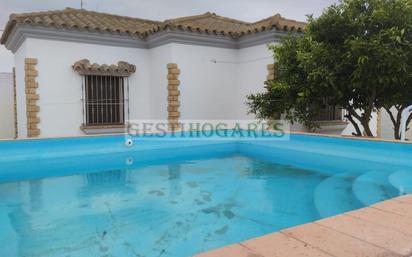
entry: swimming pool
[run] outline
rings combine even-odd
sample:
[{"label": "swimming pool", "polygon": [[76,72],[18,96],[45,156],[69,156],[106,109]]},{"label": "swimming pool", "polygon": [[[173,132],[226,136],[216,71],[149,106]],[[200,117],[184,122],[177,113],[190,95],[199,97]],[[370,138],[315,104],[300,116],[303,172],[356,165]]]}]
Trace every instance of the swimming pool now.
[{"label": "swimming pool", "polygon": [[133,147],[125,147],[123,136],[88,137],[84,138],[10,141],[0,141],[0,256],[40,256],[44,257],[65,256],[75,257],[82,256],[186,256],[248,239],[285,228],[305,223],[365,206],[412,191],[412,161],[410,157],[412,145],[292,134],[286,141],[186,140],[135,140]]}]

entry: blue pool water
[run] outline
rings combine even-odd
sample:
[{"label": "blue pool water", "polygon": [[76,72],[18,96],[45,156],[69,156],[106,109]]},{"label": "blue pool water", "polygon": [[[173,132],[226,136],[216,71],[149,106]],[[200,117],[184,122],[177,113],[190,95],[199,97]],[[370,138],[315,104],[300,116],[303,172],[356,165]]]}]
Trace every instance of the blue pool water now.
[{"label": "blue pool water", "polygon": [[291,135],[289,140],[279,141],[140,141],[131,148],[124,147],[124,137],[118,136],[87,138],[9,142],[0,142],[0,256],[61,257],[100,256],[159,256],[170,257],[190,256],[196,253],[234,243],[279,230],[362,207],[412,191],[412,161],[410,157],[412,145],[375,142],[296,135]]}]

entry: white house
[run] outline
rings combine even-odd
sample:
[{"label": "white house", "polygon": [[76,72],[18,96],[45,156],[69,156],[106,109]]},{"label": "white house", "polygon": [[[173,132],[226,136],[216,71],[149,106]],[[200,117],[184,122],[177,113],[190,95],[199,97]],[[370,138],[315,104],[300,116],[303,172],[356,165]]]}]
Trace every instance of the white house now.
[{"label": "white house", "polygon": [[[2,128],[0,138],[16,134],[18,138],[33,137],[57,137],[123,131],[127,120],[166,120],[172,128],[181,120],[236,120],[255,119],[247,114],[246,95],[262,90],[266,79],[274,76],[273,57],[266,45],[278,42],[284,36],[291,32],[298,33],[304,31],[305,23],[286,19],[278,14],[253,23],[236,20],[210,13],[161,21],[154,21],[75,9],[68,8],[58,11],[12,14],[6,26],[0,42],[13,52],[15,57],[15,81],[13,91],[10,87],[1,95],[2,111]],[[322,133],[351,134],[351,126],[346,127],[341,112],[328,106],[319,118]],[[378,136],[393,138],[392,126],[388,116],[382,110],[380,115],[374,114],[371,126]],[[300,124],[294,124],[292,130],[306,130]]]},{"label": "white house", "polygon": [[51,137],[84,135],[90,133],[114,132],[123,127],[126,120],[158,119],[168,120],[173,127],[179,120],[196,119],[248,119],[245,96],[261,90],[268,75],[273,76],[270,65],[273,61],[272,54],[267,48],[267,43],[276,43],[283,36],[290,32],[301,32],[304,28],[304,23],[286,19],[278,15],[252,23],[227,18],[211,13],[162,21],[153,21],[82,10],[68,8],[58,11],[28,13],[11,15],[0,41],[15,54],[17,131],[18,137]]}]

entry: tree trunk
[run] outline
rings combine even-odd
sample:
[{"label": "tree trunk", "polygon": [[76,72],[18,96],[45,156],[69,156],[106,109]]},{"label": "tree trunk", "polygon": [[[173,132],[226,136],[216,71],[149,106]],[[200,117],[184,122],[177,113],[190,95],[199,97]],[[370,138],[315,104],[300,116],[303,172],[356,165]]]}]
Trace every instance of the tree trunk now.
[{"label": "tree trunk", "polygon": [[369,123],[369,119],[362,119],[361,123],[364,129],[365,135],[369,137],[373,137],[374,136],[370,128]]},{"label": "tree trunk", "polygon": [[362,133],[360,129],[358,124],[357,123],[353,118],[353,116],[349,113],[344,116],[351,122],[351,123],[355,129],[356,133],[354,131],[352,134],[353,136],[357,136],[361,137],[362,135]]},{"label": "tree trunk", "polygon": [[[384,107],[384,108],[388,114],[392,122],[394,131],[394,138],[399,140],[400,138],[400,132],[401,116],[402,112],[405,107],[404,105],[399,105],[397,106],[393,106],[396,108],[397,112],[396,117],[390,109],[392,108],[390,107]],[[410,116],[407,123],[408,124],[409,124],[410,118]]]},{"label": "tree trunk", "polygon": [[363,128],[366,136],[373,137],[373,134],[370,128],[369,123],[371,117],[372,109],[367,110],[366,109],[362,115],[359,115],[356,111],[352,109],[348,109],[349,115],[352,116],[352,122],[351,119],[349,119],[353,125],[354,124],[356,124],[356,126],[355,125],[354,126],[356,131],[357,131],[356,135],[358,135],[362,136],[359,126],[358,129],[356,127],[358,125],[353,118],[354,118],[359,121]]}]

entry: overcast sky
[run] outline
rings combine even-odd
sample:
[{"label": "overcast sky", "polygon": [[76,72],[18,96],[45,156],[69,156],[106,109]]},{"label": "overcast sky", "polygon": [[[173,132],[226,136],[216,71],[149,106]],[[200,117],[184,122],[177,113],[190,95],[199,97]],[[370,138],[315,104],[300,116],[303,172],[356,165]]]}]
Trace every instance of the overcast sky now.
[{"label": "overcast sky", "polygon": [[[324,8],[338,1],[336,0],[83,0],[83,5],[85,9],[149,19],[160,20],[181,16],[201,14],[208,11],[216,13],[220,15],[247,21],[256,21],[278,13],[287,18],[305,21],[306,15],[311,14],[318,16]],[[9,15],[13,13],[64,9],[66,7],[80,8],[80,4],[81,0],[38,0],[34,1],[26,0],[0,0],[0,26],[2,30],[7,22]],[[0,72],[10,71],[13,66],[13,58],[11,53],[2,46],[0,46]]]}]

